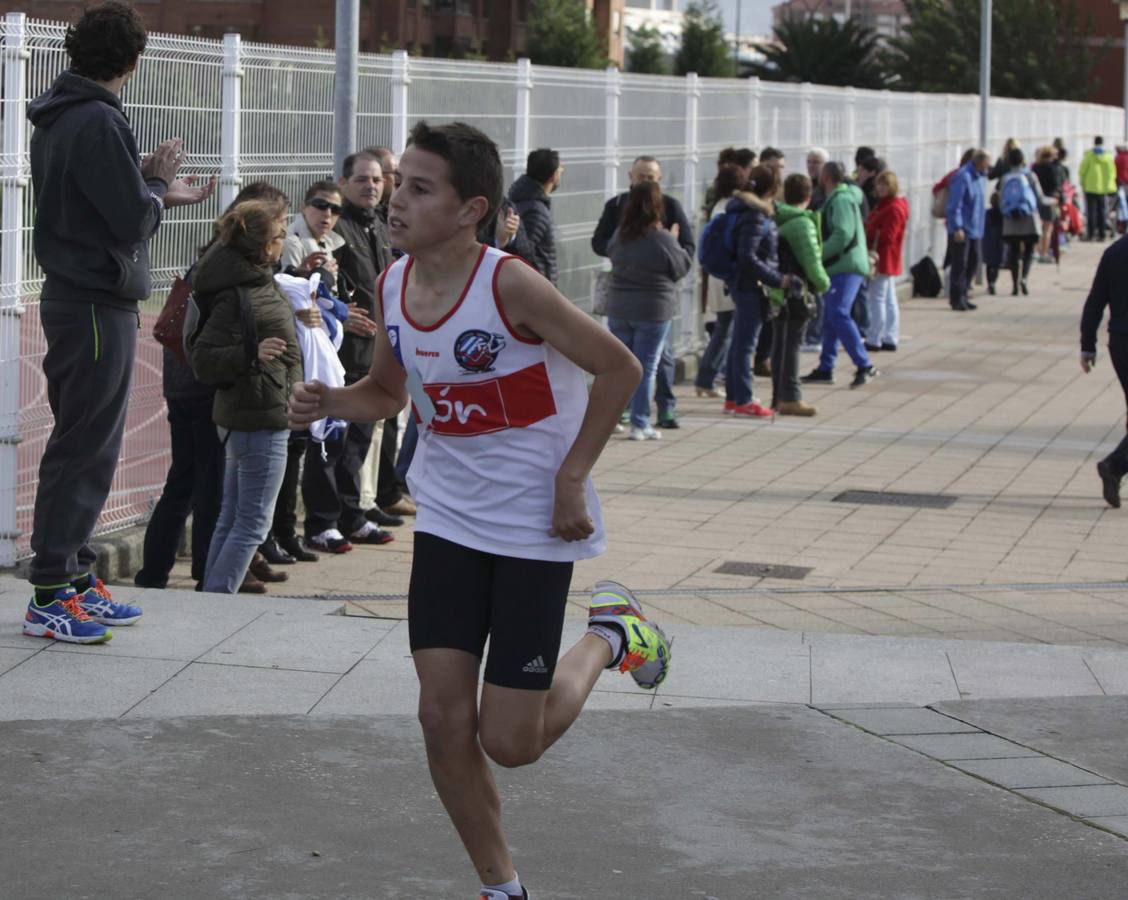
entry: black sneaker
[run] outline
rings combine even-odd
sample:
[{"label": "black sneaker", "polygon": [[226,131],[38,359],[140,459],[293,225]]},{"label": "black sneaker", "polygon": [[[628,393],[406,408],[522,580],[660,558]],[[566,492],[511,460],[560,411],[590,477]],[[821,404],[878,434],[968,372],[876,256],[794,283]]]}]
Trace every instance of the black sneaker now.
[{"label": "black sneaker", "polygon": [[889,342],[881,344],[880,350],[887,352],[897,352],[897,344]]},{"label": "black sneaker", "polygon": [[390,514],[385,512],[377,506],[365,511],[364,515],[366,519],[376,525],[384,528],[391,527],[399,527],[404,525],[404,519],[398,515]]},{"label": "black sneaker", "polygon": [[872,365],[868,367],[858,367],[854,378],[850,385],[851,390],[865,385],[879,375],[877,368]]},{"label": "black sneaker", "polygon": [[800,382],[810,384],[814,383],[829,384],[834,384],[834,377],[833,372],[827,372],[816,368],[806,375],[800,377]]},{"label": "black sneaker", "polygon": [[667,429],[680,429],[680,424],[675,415],[669,415],[664,417],[660,417],[657,421],[657,427]]},{"label": "black sneaker", "polygon": [[1119,491],[1121,479],[1113,471],[1107,460],[1101,460],[1096,466],[1098,474],[1101,479],[1103,496],[1110,507],[1119,509],[1121,505]]}]

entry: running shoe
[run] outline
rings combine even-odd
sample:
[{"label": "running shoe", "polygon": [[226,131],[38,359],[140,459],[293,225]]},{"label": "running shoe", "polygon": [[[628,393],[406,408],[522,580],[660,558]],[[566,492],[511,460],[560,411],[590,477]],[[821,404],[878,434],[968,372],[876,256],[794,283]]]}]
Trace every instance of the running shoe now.
[{"label": "running shoe", "polygon": [[353,549],[352,544],[346,540],[338,529],[329,529],[319,534],[305,539],[308,545],[324,552],[339,554],[348,552]]},{"label": "running shoe", "polygon": [[79,605],[90,619],[103,625],[114,626],[126,626],[134,624],[142,615],[142,610],[135,606],[113,601],[111,593],[101,580],[97,579],[93,585],[78,596]]},{"label": "running shoe", "polygon": [[479,900],[530,900],[530,896],[526,888],[522,887],[522,895],[511,895],[491,889],[483,888],[479,896]]},{"label": "running shoe", "polygon": [[394,541],[394,535],[381,529],[370,521],[365,521],[363,525],[349,536],[349,542],[354,545],[381,545]]},{"label": "running shoe", "polygon": [[46,606],[40,606],[33,597],[28,606],[23,625],[23,634],[30,636],[43,637],[71,643],[89,644],[106,642],[112,638],[112,631],[89,617],[79,603],[79,597],[72,587],[68,585],[55,591],[54,600]]},{"label": "running shoe", "polygon": [[644,427],[632,426],[627,440],[634,441],[657,440],[661,439],[661,433],[648,426]]},{"label": "running shoe", "polygon": [[659,626],[645,617],[640,604],[628,589],[614,581],[600,581],[596,585],[589,607],[589,624],[602,624],[619,628],[625,636],[623,651],[618,659],[612,661],[609,668],[615,668],[624,673],[629,672],[639,686],[645,689],[655,689],[668,675],[671,658],[671,642]]}]

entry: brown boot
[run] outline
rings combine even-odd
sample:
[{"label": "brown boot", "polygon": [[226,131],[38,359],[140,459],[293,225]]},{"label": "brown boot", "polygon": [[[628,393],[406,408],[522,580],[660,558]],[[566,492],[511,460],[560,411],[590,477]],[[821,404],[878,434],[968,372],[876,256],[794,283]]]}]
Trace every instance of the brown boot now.
[{"label": "brown boot", "polygon": [[771,362],[770,358],[754,359],[753,374],[758,377],[770,378],[772,373]]},{"label": "brown boot", "polygon": [[788,415],[810,417],[816,415],[817,411],[816,407],[801,400],[795,401],[781,401],[777,410],[780,415]]},{"label": "brown boot", "polygon": [[249,567],[249,573],[263,583],[280,582],[284,582],[288,580],[288,573],[284,572],[276,571],[270,567],[262,553],[256,552]]},{"label": "brown boot", "polygon": [[248,571],[239,589],[239,593],[258,594],[263,594],[267,593],[267,588],[265,584],[256,578]]}]

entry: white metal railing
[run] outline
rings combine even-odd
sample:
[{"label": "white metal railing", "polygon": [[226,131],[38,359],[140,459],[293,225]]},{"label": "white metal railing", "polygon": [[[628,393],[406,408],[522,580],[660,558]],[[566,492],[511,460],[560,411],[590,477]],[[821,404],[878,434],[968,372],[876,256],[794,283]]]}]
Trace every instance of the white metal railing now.
[{"label": "white metal railing", "polygon": [[[742,80],[638,75],[537,66],[412,58],[399,51],[391,56],[363,54],[358,65],[358,145],[384,144],[401,151],[413,121],[462,119],[483,129],[498,142],[509,174],[519,175],[530,147],[557,148],[567,169],[562,189],[553,198],[562,291],[582,308],[590,309],[593,275],[604,264],[590,250],[590,237],[606,198],[625,187],[628,164],[638,155],[654,155],[663,163],[664,187],[694,215],[713,174],[715,154],[725,146],[779,147],[792,170],[802,168],[808,148],[822,145],[835,158],[851,161],[856,144],[872,144],[898,174],[913,211],[905,247],[906,261],[943,253],[943,232],[929,216],[930,185],[952,166],[977,133],[977,97],[907,94]],[[331,175],[335,59],[331,51],[247,43],[230,34],[223,41],[154,34],[122,98],[143,152],[170,136],[185,137],[189,174],[220,175],[220,189],[209,205],[170,211],[152,245],[155,297],[142,305],[143,326],[120,465],[99,528],[105,531],[144,519],[161,489],[168,460],[159,348],[148,334],[171,280],[191,262],[219,210],[249,181],[267,178],[297,200],[311,181]],[[27,102],[45,91],[66,65],[62,25],[10,13],[0,20],[3,75],[0,115],[0,565],[27,554],[38,461],[52,424],[40,364],[44,349],[37,311],[41,274],[30,245],[34,203],[29,181]],[[1076,161],[1095,134],[1121,135],[1124,111],[1092,104],[993,100],[991,152],[1013,135],[1029,148],[1061,135]],[[685,285],[674,334],[681,349],[693,348],[701,338],[694,275]]]}]

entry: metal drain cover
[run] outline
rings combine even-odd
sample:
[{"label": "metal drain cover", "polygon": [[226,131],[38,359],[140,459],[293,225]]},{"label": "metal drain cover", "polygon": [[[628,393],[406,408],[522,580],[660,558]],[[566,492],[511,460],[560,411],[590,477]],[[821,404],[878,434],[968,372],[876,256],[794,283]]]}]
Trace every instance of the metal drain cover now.
[{"label": "metal drain cover", "polygon": [[809,567],[804,567],[765,563],[737,561],[729,561],[725,562],[714,570],[716,573],[761,578],[774,578],[796,580],[802,580],[814,570]]},{"label": "metal drain cover", "polygon": [[941,509],[946,509],[952,506],[959,498],[955,495],[920,493],[854,490],[844,492],[833,498],[833,502],[860,504]]}]

